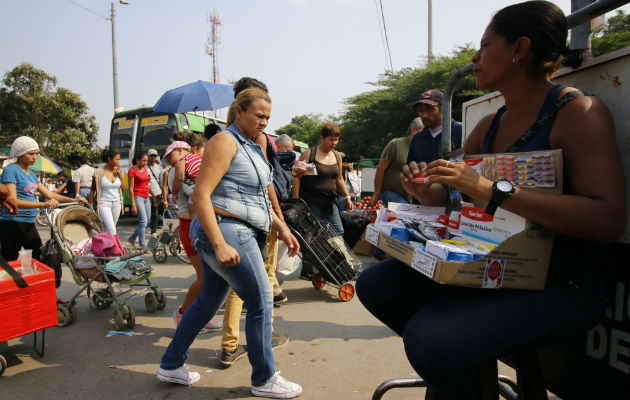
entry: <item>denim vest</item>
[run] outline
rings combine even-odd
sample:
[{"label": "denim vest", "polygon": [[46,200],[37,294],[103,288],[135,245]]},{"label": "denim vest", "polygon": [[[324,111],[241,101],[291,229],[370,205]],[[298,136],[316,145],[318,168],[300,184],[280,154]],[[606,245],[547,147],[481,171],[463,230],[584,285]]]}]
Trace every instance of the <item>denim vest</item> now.
[{"label": "denim vest", "polygon": [[[218,184],[211,196],[211,200],[214,207],[228,212],[247,222],[258,229],[269,232],[271,228],[271,205],[268,199],[267,187],[272,181],[272,170],[270,165],[265,159],[261,148],[251,140],[247,140],[232,123],[227,129],[234,138],[237,145],[237,151],[231,162],[228,170]],[[255,170],[252,164],[252,159],[255,165]]]}]

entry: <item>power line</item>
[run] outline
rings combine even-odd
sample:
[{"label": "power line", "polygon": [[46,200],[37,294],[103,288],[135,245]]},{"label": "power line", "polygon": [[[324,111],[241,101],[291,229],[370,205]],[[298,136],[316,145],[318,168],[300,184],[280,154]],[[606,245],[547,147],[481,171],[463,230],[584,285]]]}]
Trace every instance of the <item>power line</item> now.
[{"label": "power line", "polygon": [[377,21],[381,38],[383,52],[384,52],[385,59],[386,65],[388,60],[387,52],[383,30],[381,22],[380,13],[378,4],[378,0],[374,0],[377,13]]},{"label": "power line", "polygon": [[68,0],[68,1],[77,6],[87,11],[96,15],[103,18],[108,21],[110,20],[110,18],[88,8],[73,0]]},{"label": "power line", "polygon": [[384,15],[383,11],[382,0],[379,0],[381,14],[384,33],[387,46],[387,52],[389,57],[390,69],[392,72],[393,70],[393,66],[391,56],[391,52],[389,44]]}]

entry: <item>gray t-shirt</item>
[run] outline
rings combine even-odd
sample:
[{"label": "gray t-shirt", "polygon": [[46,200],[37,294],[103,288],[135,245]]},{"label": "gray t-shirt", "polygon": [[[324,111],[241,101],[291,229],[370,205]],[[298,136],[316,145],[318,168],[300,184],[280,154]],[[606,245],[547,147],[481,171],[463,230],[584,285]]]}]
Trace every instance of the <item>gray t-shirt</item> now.
[{"label": "gray t-shirt", "polygon": [[147,165],[147,169],[149,173],[150,178],[149,183],[149,187],[152,193],[157,196],[162,194],[162,184],[161,186],[162,175],[164,171],[162,166],[157,163],[152,166]]}]

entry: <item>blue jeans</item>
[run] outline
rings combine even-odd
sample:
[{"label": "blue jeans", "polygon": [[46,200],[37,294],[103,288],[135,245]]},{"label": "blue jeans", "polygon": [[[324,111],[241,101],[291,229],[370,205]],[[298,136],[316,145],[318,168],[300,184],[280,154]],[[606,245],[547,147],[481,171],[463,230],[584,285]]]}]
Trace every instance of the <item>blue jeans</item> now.
[{"label": "blue jeans", "polygon": [[407,358],[417,373],[444,399],[476,399],[479,392],[479,364],[490,358],[563,341],[585,332],[596,323],[603,313],[604,295],[601,277],[594,270],[583,268],[584,263],[570,258],[566,261],[566,268],[550,269],[546,287],[543,291],[510,290],[506,289],[495,290],[452,286],[438,284],[403,263],[391,258],[369,267],[361,273],[356,282],[356,289],[359,299],[370,312],[402,337]]},{"label": "blue jeans", "polygon": [[339,210],[336,204],[333,204],[331,213],[328,212],[327,207],[320,207],[313,205],[309,205],[309,207],[316,218],[320,221],[326,221],[330,223],[334,229],[339,235],[343,235],[344,231],[340,215]]},{"label": "blue jeans", "polygon": [[380,199],[381,201],[385,207],[387,207],[389,202],[408,204],[409,203],[408,199],[393,191],[386,191],[382,193],[381,192]]},{"label": "blue jeans", "polygon": [[143,248],[146,247],[146,228],[148,224],[149,219],[151,215],[151,202],[150,198],[145,198],[138,196],[134,196],[137,210],[138,220],[138,225],[128,240],[133,243],[137,237],[139,241],[139,246]]},{"label": "blue jeans", "polygon": [[251,382],[253,386],[262,386],[275,374],[274,361],[271,346],[272,329],[271,324],[273,295],[269,280],[259,248],[256,241],[256,231],[244,223],[218,216],[219,227],[224,238],[228,244],[238,251],[241,263],[232,267],[220,266],[216,259],[213,247],[196,217],[191,224],[190,232],[191,240],[200,256],[204,267],[202,292],[184,314],[177,328],[173,339],[162,358],[160,367],[164,369],[175,369],[181,366],[187,358],[187,350],[199,332],[211,319],[225,300],[230,286],[243,301],[247,312],[245,329],[248,349],[248,355],[252,368]]}]

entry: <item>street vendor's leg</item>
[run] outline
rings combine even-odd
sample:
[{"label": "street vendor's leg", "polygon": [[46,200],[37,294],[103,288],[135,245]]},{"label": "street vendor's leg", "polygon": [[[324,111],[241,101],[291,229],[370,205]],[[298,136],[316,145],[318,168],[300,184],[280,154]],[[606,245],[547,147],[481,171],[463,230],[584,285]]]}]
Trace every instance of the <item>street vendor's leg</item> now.
[{"label": "street vendor's leg", "polygon": [[438,296],[446,290],[446,286],[438,284],[407,265],[393,258],[389,258],[365,269],[358,277],[355,285],[358,298],[372,314],[401,336],[408,321],[425,303]]},{"label": "street vendor's leg", "polygon": [[499,356],[568,340],[587,331],[602,317],[604,306],[604,292],[600,277],[593,271],[577,271],[563,278],[551,273],[544,291],[508,290],[487,291],[473,288],[456,288],[424,307],[409,320],[403,332],[403,339],[408,359],[418,374],[445,399],[474,399],[479,390],[479,374],[478,365],[485,360]]}]

